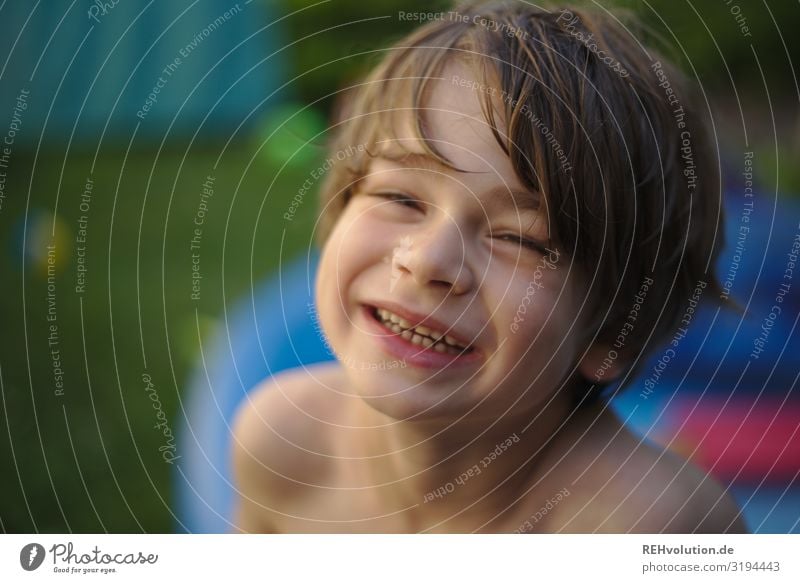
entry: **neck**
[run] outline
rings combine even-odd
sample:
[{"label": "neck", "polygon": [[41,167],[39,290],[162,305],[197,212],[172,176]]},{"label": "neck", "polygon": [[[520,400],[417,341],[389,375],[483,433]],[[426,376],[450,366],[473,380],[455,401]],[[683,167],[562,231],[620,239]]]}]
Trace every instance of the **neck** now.
[{"label": "neck", "polygon": [[381,428],[366,445],[375,456],[374,475],[375,483],[388,484],[378,490],[388,507],[407,508],[420,530],[442,526],[450,530],[456,524],[469,523],[478,525],[497,517],[522,494],[534,487],[541,478],[540,462],[549,445],[555,440],[559,427],[568,416],[570,404],[564,399],[553,399],[548,405],[499,419],[473,414],[456,422],[451,420],[396,422],[362,403],[371,419],[370,426]]}]

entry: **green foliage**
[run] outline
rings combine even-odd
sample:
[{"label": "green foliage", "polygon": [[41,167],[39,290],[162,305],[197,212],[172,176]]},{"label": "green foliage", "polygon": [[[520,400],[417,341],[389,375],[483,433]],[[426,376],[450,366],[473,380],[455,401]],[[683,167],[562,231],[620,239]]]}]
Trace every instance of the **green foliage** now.
[{"label": "green foliage", "polygon": [[372,64],[380,60],[383,50],[420,24],[411,20],[401,19],[401,13],[447,11],[452,3],[439,0],[426,1],[418,0],[383,0],[371,2],[352,0],[336,0],[316,5],[305,0],[287,0],[285,4],[287,13],[301,10],[286,20],[291,39],[302,39],[292,46],[290,52],[293,69],[298,76],[292,85],[301,101],[308,103],[320,100],[326,109],[330,104],[332,92],[355,82],[367,72]]}]

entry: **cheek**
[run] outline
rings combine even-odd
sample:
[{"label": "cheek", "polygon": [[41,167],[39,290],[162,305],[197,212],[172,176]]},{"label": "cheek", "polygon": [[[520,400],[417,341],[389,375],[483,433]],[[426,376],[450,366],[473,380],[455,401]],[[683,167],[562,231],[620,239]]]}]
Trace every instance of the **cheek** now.
[{"label": "cheek", "polygon": [[341,289],[351,278],[360,273],[380,259],[381,253],[385,254],[382,248],[381,230],[375,227],[374,222],[362,213],[345,212],[339,220],[323,250],[320,261],[320,274],[324,279],[324,283],[332,289]]},{"label": "cheek", "polygon": [[509,339],[513,344],[526,347],[534,344],[552,351],[560,344],[571,325],[574,315],[570,290],[556,274],[551,272],[517,279],[516,283],[510,287],[502,304],[502,314],[501,318],[508,321],[507,327]]},{"label": "cheek", "polygon": [[[385,253],[381,246],[380,230],[376,230],[364,216],[355,216],[351,213],[345,212],[336,224],[322,250],[317,272],[316,287],[316,301],[323,326],[332,324],[341,317],[347,317],[345,312],[354,307],[348,303],[365,297],[357,297],[357,293],[374,293],[375,289],[368,289],[364,286],[354,289],[353,282],[365,282],[368,278],[375,279],[374,271],[383,269],[383,262],[381,258]],[[388,262],[385,269],[388,275]]]}]

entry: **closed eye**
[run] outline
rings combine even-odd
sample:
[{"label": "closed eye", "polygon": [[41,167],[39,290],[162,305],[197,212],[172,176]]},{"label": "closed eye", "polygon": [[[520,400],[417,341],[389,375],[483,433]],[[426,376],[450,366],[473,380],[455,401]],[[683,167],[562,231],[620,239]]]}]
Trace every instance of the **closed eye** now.
[{"label": "closed eye", "polygon": [[371,195],[385,199],[397,204],[415,209],[422,210],[422,205],[418,200],[404,193],[396,192],[376,192]]},{"label": "closed eye", "polygon": [[499,239],[511,242],[540,253],[546,253],[545,244],[534,240],[525,238],[515,235],[507,234],[509,235],[503,235],[496,237]]}]

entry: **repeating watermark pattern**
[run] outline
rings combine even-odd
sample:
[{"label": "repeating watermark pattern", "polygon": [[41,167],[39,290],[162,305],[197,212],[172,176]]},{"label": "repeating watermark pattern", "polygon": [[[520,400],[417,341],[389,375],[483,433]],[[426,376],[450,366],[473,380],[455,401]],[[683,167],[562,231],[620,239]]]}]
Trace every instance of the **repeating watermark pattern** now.
[{"label": "repeating watermark pattern", "polygon": [[[791,288],[794,272],[800,252],[800,232],[796,232],[791,245],[787,253],[787,260],[781,281],[774,297],[774,302],[769,312],[762,322],[761,331],[758,336],[753,341],[753,349],[750,355],[750,359],[754,360],[758,359],[765,348],[770,334],[775,322],[782,312],[784,299],[789,292]],[[800,222],[797,228],[800,231]]]},{"label": "repeating watermark pattern", "polygon": [[159,95],[168,82],[170,77],[175,73],[182,63],[181,57],[176,57],[173,61],[166,66],[148,94],[143,104],[136,114],[141,120],[144,120],[152,107],[157,103]]},{"label": "repeating watermark pattern", "polygon": [[560,256],[560,251],[546,248],[547,254],[542,256],[534,271],[533,276],[526,289],[526,292],[521,301],[517,309],[509,330],[515,335],[519,330],[519,325],[524,321],[528,306],[531,302],[538,289],[545,287],[541,281],[545,269],[555,270]]},{"label": "repeating watermark pattern", "polygon": [[340,362],[345,366],[353,370],[372,371],[378,371],[389,370],[407,367],[407,363],[404,359],[398,360],[383,360],[375,362],[359,361],[346,356],[337,357]]},{"label": "repeating watermark pattern", "polygon": [[111,0],[107,1],[99,0],[94,0],[94,3],[89,8],[87,12],[87,17],[99,24],[101,19],[111,12],[111,10],[119,4],[120,0]]},{"label": "repeating watermark pattern", "polygon": [[583,31],[578,30],[576,25],[580,19],[567,9],[561,9],[561,13],[555,22],[571,36],[581,43],[602,62],[619,75],[624,78],[629,76],[629,72],[625,69],[619,61],[610,55],[606,55],[606,51],[599,48],[594,38],[594,34],[585,35]]},{"label": "repeating watermark pattern", "polygon": [[[179,53],[182,58],[186,58],[215,31],[229,20],[233,16],[241,12],[242,8],[237,2],[235,5],[216,18],[211,22],[190,41],[186,46],[179,50]],[[244,4],[249,3],[249,1]]]},{"label": "repeating watermark pattern", "polygon": [[749,225],[754,206],[753,177],[753,152],[744,152],[744,169],[742,173],[744,180],[744,190],[743,195],[744,199],[737,232],[737,238],[732,259],[724,280],[722,282],[722,290],[719,298],[726,300],[729,299],[731,289],[734,284],[743,255],[746,248],[745,244],[750,231]]},{"label": "repeating watermark pattern", "polygon": [[418,11],[412,12],[398,11],[398,21],[422,23],[426,22],[452,20],[450,16],[451,12],[422,12]]},{"label": "repeating watermark pattern", "polygon": [[640,311],[648,292],[654,281],[651,277],[645,277],[642,282],[638,291],[634,296],[634,301],[624,323],[617,336],[612,346],[608,351],[600,366],[595,370],[595,376],[598,382],[602,381],[608,371],[619,357],[618,351],[624,348],[628,335],[633,331]]},{"label": "repeating watermark pattern", "polygon": [[519,437],[515,432],[505,440],[497,444],[494,449],[485,456],[477,463],[460,474],[456,479],[445,484],[425,494],[423,498],[423,503],[432,502],[435,498],[440,499],[455,491],[456,487],[465,485],[467,481],[480,474],[494,461],[504,453],[512,446],[520,441]]},{"label": "repeating watermark pattern", "polygon": [[47,306],[46,319],[48,323],[48,347],[51,359],[55,396],[64,396],[64,373],[60,348],[60,338],[58,322],[56,283],[56,245],[54,241],[47,245]]},{"label": "repeating watermark pattern", "polygon": [[[571,164],[567,158],[565,150],[547,125],[529,108],[527,104],[523,104],[520,109],[520,113],[527,118],[542,135],[557,157],[560,165],[561,171],[567,174],[572,170]],[[514,107],[516,106],[516,101],[512,99],[505,91],[501,91],[502,98]]]},{"label": "repeating watermark pattern", "polygon": [[156,389],[149,374],[144,372],[141,379],[144,384],[144,389],[151,401],[153,407],[156,411],[156,416],[159,422],[152,427],[161,431],[165,441],[163,445],[158,448],[165,462],[171,464],[183,456],[176,455],[176,450],[175,439]]},{"label": "repeating watermark pattern", "polygon": [[680,137],[681,141],[681,155],[684,165],[683,173],[687,184],[687,191],[692,195],[696,189],[698,178],[695,165],[692,146],[691,133],[687,127],[685,117],[685,112],[676,93],[664,70],[661,61],[656,61],[651,65],[651,69],[655,72],[658,82],[658,86],[662,88],[665,94],[668,104],[673,108],[672,112],[677,126],[681,131]]},{"label": "repeating watermark pattern", "polygon": [[681,342],[687,334],[703,292],[707,286],[707,281],[699,280],[696,285],[691,296],[688,301],[687,307],[680,322],[680,324],[670,341],[669,346],[664,352],[654,366],[650,375],[644,382],[644,387],[640,393],[640,397],[647,400],[653,393],[655,388],[664,372],[669,364],[676,356],[676,352]]},{"label": "repeating watermark pattern", "polygon": [[466,24],[472,24],[483,27],[490,31],[509,37],[515,37],[526,42],[529,36],[527,32],[518,27],[506,23],[502,23],[478,14],[471,15],[467,14],[463,14],[456,11],[438,12],[410,12],[398,11],[398,21],[414,22],[421,23],[435,21],[443,21],[458,22]]},{"label": "repeating watermark pattern", "polygon": [[28,107],[28,98],[30,94],[29,90],[23,88],[17,96],[14,108],[12,112],[12,117],[0,148],[0,212],[2,212],[6,195],[5,186],[6,188],[7,172],[11,159],[12,149],[17,133],[20,131],[22,124],[22,114]]},{"label": "repeating watermark pattern", "polygon": [[360,361],[346,355],[340,354],[332,347],[319,321],[318,313],[314,304],[309,302],[307,305],[307,313],[311,318],[313,328],[324,346],[328,354],[336,359],[344,366],[352,370],[373,371],[389,370],[408,367],[405,359],[391,360],[384,360],[371,362],[365,361]]},{"label": "repeating watermark pattern", "polygon": [[215,31],[229,20],[233,16],[239,13],[242,9],[237,2],[233,7],[228,10],[211,22],[185,46],[179,50],[179,56],[175,56],[172,61],[163,68],[160,75],[149,92],[143,104],[136,114],[139,119],[144,120],[150,111],[157,103],[161,92],[190,55],[197,47]]},{"label": "repeating watermark pattern", "polygon": [[333,348],[330,344],[327,337],[322,328],[320,323],[315,303],[309,302],[307,304],[307,313],[311,318],[313,328],[321,342],[322,342],[329,356],[337,356]]},{"label": "repeating watermark pattern", "polygon": [[516,534],[521,534],[528,533],[534,530],[536,524],[542,519],[567,497],[572,493],[566,487],[559,491],[552,497],[548,499],[544,505],[521,524],[513,533]]},{"label": "repeating watermark pattern", "polygon": [[730,13],[734,18],[743,37],[752,37],[751,31],[749,29],[746,18],[742,12],[741,7],[737,4],[733,3],[733,0],[723,0],[723,1],[727,7],[728,5]]},{"label": "repeating watermark pattern", "polygon": [[[544,137],[546,141],[558,158],[562,173],[569,173],[573,169],[564,149],[550,129],[530,108],[526,102],[519,107],[519,113],[529,121]],[[517,108],[519,100],[513,97],[505,90],[498,91],[496,87],[470,79],[461,77],[453,74],[450,81],[454,85],[469,89],[475,92],[484,93],[492,97],[500,99],[512,108]]]},{"label": "repeating watermark pattern", "polygon": [[291,222],[293,219],[300,205],[303,204],[305,197],[311,189],[337,162],[341,162],[357,154],[366,152],[366,144],[358,144],[356,145],[349,145],[326,159],[320,166],[313,170],[302,184],[290,202],[289,206],[283,215],[284,219]]},{"label": "repeating watermark pattern", "polygon": [[86,247],[88,228],[88,223],[93,187],[93,180],[90,175],[86,180],[84,188],[80,198],[79,209],[81,214],[77,220],[77,231],[75,239],[76,243],[76,278],[75,293],[79,295],[85,293],[87,268],[86,261]]},{"label": "repeating watermark pattern", "polygon": [[200,300],[201,284],[202,277],[200,262],[201,255],[200,253],[204,227],[207,213],[209,209],[208,205],[209,201],[214,195],[214,185],[215,177],[212,175],[208,175],[203,183],[198,206],[193,221],[193,231],[189,246],[191,253],[191,286],[190,299],[196,301]]}]

